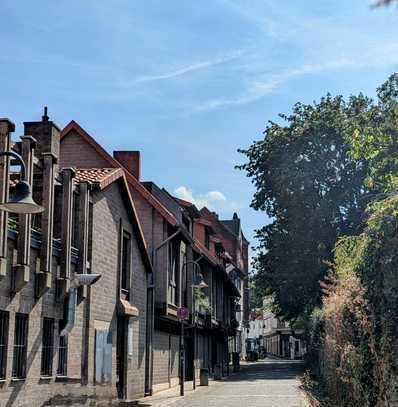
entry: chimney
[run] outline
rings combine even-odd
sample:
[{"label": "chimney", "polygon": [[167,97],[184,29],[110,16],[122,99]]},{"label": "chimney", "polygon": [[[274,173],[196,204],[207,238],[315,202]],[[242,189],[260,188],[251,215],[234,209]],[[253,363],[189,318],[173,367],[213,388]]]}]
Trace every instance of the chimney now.
[{"label": "chimney", "polygon": [[56,165],[55,172],[59,171],[57,166],[60,150],[60,129],[55,123],[49,120],[47,107],[44,107],[44,113],[41,121],[31,122],[24,122],[24,135],[32,136],[37,142],[35,153],[40,159],[44,155],[51,155]]},{"label": "chimney", "polygon": [[140,151],[114,151],[113,154],[114,158],[121,164],[139,181],[140,179],[141,166],[140,163]]}]

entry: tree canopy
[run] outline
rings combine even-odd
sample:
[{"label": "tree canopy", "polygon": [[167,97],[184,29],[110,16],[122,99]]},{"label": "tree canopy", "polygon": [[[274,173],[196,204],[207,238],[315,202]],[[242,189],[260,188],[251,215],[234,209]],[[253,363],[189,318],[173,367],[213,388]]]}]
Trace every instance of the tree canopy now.
[{"label": "tree canopy", "polygon": [[254,262],[256,288],[262,290],[263,295],[272,295],[274,299],[274,310],[278,315],[288,319],[293,319],[312,310],[320,301],[321,294],[320,283],[329,270],[335,244],[340,235],[355,235],[361,232],[364,224],[364,210],[371,199],[385,190],[385,177],[390,177],[392,167],[397,166],[396,144],[398,76],[394,74],[378,91],[377,104],[362,94],[345,99],[341,96],[333,97],[328,94],[317,103],[309,105],[297,103],[290,115],[280,115],[280,123],[270,122],[265,129],[263,139],[254,143],[246,150],[240,150],[248,159],[247,163],[238,168],[245,170],[257,189],[251,205],[255,209],[265,211],[273,222],[256,231],[259,244]]}]

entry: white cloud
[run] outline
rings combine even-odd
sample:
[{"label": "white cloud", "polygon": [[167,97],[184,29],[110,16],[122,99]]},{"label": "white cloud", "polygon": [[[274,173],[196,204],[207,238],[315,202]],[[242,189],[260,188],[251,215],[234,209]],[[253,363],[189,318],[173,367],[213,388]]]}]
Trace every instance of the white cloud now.
[{"label": "white cloud", "polygon": [[205,194],[201,194],[194,196],[192,191],[184,186],[179,186],[181,187],[176,188],[174,192],[178,198],[188,201],[196,205],[200,209],[204,207],[211,209],[214,204],[226,201],[226,197],[222,192],[218,191],[210,191]]},{"label": "white cloud", "polygon": [[242,50],[238,50],[231,53],[221,57],[204,61],[191,64],[184,67],[180,68],[167,72],[155,75],[150,75],[138,77],[135,82],[144,82],[162,80],[173,78],[192,72],[204,69],[229,62],[238,58],[242,55]]}]

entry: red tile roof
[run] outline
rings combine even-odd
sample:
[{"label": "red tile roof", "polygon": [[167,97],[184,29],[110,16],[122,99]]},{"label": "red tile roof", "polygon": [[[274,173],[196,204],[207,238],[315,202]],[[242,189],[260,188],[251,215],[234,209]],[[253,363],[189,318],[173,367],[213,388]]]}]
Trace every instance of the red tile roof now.
[{"label": "red tile roof", "polygon": [[80,168],[76,170],[75,180],[78,182],[89,182],[98,185],[102,189],[109,185],[113,182],[119,178],[123,176],[123,170],[120,168],[99,168],[83,169]]}]

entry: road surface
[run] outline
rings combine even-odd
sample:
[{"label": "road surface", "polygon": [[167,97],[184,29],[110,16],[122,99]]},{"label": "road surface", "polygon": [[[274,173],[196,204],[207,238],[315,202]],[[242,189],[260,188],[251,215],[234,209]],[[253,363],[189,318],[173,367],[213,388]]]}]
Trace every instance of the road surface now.
[{"label": "road surface", "polygon": [[144,399],[140,405],[158,407],[192,407],[307,407],[303,397],[299,390],[299,377],[302,373],[302,364],[298,362],[267,359],[262,361],[243,366],[241,371],[220,382],[214,382],[208,387],[197,387],[197,391],[188,391],[184,397],[178,397],[178,392],[165,396],[162,400],[161,395],[150,399]]}]

